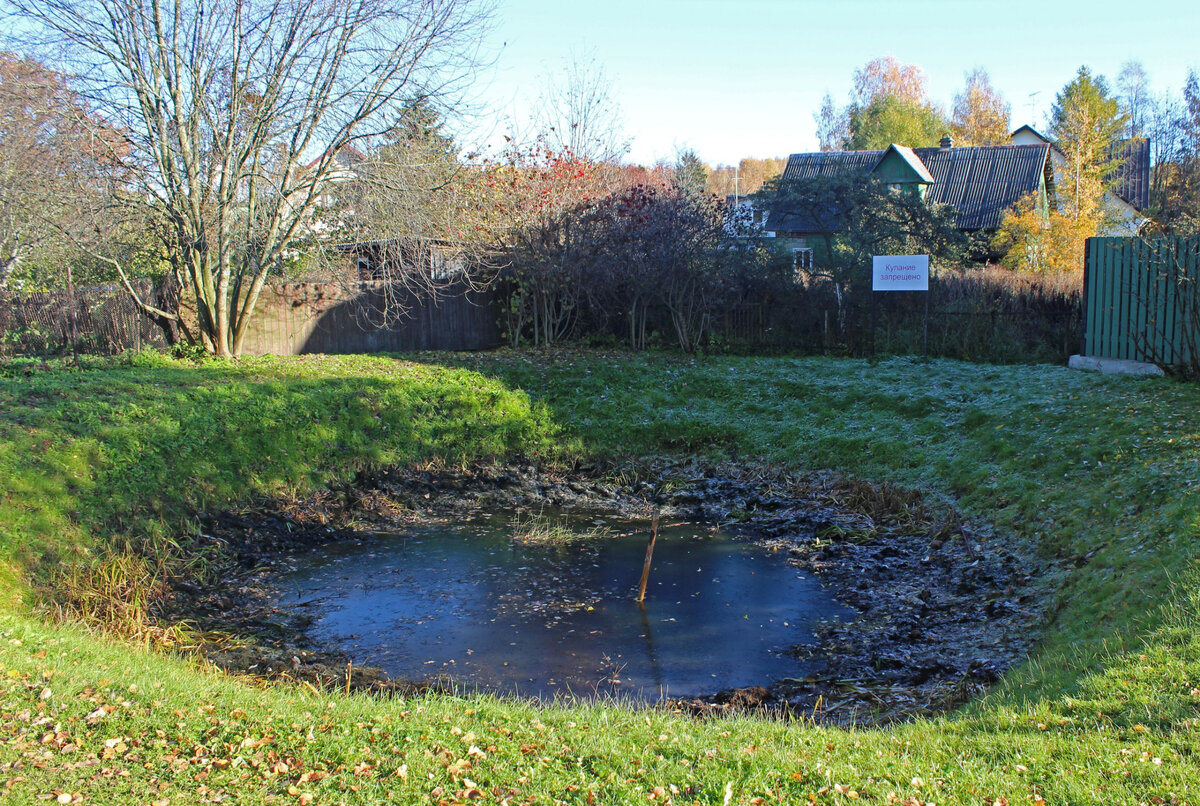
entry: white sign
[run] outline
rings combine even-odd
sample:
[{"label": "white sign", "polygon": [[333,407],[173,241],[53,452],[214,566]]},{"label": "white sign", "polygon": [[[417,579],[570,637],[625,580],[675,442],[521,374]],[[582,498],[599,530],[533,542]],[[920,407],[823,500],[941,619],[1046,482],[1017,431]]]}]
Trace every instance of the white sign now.
[{"label": "white sign", "polygon": [[929,271],[929,255],[904,255],[900,256],[873,256],[873,291],[928,291]]}]

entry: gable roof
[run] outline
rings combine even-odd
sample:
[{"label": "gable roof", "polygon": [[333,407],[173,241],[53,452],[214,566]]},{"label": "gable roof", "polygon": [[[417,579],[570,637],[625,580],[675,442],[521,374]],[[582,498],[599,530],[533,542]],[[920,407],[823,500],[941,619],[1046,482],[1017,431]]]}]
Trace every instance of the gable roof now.
[{"label": "gable roof", "polygon": [[[333,163],[340,168],[345,169],[351,168],[367,159],[366,155],[352,144],[346,143],[339,147],[337,152],[333,154]],[[311,169],[316,167],[329,153],[328,148],[325,153],[313,159],[307,167]]]},{"label": "gable roof", "polygon": [[[925,197],[928,202],[952,205],[956,212],[955,224],[961,230],[997,229],[1005,212],[1013,208],[1021,198],[1040,189],[1047,165],[1049,145],[1007,145],[972,147],[907,149],[900,146],[890,146],[903,156],[906,151],[924,167],[930,183]],[[783,181],[794,181],[819,176],[830,176],[846,171],[871,173],[887,152],[877,150],[806,153],[791,155],[783,175]],[[787,224],[799,224],[785,215],[772,220],[778,227],[777,231],[787,231]]]},{"label": "gable roof", "polygon": [[1045,143],[1051,144],[1050,139],[1045,136],[1028,124],[1024,124],[1012,132],[1009,139],[1016,140],[1023,132],[1029,134]]},{"label": "gable roof", "polygon": [[882,154],[876,165],[872,170],[876,170],[880,167],[890,154],[896,154],[917,176],[924,183],[933,183],[934,179],[920,158],[916,156],[913,149],[896,144],[891,144]]}]

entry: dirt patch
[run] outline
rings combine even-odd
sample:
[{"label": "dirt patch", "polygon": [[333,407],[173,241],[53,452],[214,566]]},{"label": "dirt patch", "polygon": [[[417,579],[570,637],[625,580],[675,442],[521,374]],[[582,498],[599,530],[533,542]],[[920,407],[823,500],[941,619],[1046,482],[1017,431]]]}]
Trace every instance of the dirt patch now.
[{"label": "dirt patch", "polygon": [[363,540],[404,523],[516,510],[575,510],[669,517],[715,523],[787,556],[787,561],[817,574],[842,602],[861,613],[854,621],[827,625],[816,646],[795,648],[796,656],[822,660],[820,674],[662,704],[704,715],[749,709],[809,717],[821,722],[875,724],[948,710],[979,694],[1032,648],[1042,615],[1035,589],[1040,570],[1031,551],[981,524],[964,522],[950,506],[892,486],[872,486],[827,475],[798,475],[765,465],[724,465],[659,460],[621,466],[587,467],[558,474],[531,465],[431,471],[386,471],[362,476],[352,485],[299,502],[274,502],[258,511],[204,517],[202,540],[220,543],[230,559],[217,586],[177,585],[164,616],[190,619],[208,632],[250,639],[209,641],[204,654],[225,668],[322,685],[402,692],[448,685],[447,681],[395,681],[376,670],[357,668],[343,652],[311,641],[303,613],[274,607],[272,581],[300,553],[327,541]]}]

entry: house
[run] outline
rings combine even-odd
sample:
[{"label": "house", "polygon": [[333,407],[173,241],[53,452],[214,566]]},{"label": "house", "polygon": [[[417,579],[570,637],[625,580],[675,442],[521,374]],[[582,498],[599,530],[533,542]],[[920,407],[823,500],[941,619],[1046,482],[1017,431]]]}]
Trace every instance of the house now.
[{"label": "house", "polygon": [[[943,138],[938,148],[909,148],[894,144],[883,150],[803,153],[790,155],[783,177],[784,181],[800,181],[819,176],[829,176],[848,170],[876,176],[894,189],[908,188],[931,203],[950,205],[955,211],[956,227],[967,233],[988,233],[998,228],[1005,214],[1031,193],[1036,196],[1039,209],[1047,211],[1057,204],[1055,189],[1065,177],[1066,157],[1051,141],[1026,124],[1012,133],[1010,145],[954,147],[950,138]],[[1103,206],[1107,221],[1100,235],[1136,235],[1147,219],[1145,212],[1149,206],[1150,168],[1149,142],[1144,137],[1117,142],[1113,155],[1121,160],[1111,189],[1105,192]],[[815,248],[820,249],[821,222],[775,211],[767,212],[764,228],[790,247],[798,267],[811,267]]]},{"label": "house", "polygon": [[[1115,176],[1111,178],[1111,188],[1105,191],[1102,203],[1106,223],[1099,234],[1103,236],[1135,236],[1148,219],[1144,212],[1149,208],[1150,174],[1150,146],[1148,138],[1132,138],[1115,143],[1112,155],[1119,163]],[[1047,138],[1028,125],[1023,125],[1011,134],[1013,144],[1030,145],[1049,145],[1056,184],[1061,184],[1066,173],[1066,156]]]},{"label": "house", "polygon": [[[310,218],[305,224],[305,234],[317,240],[323,240],[329,237],[355,214],[352,207],[339,207],[338,187],[354,181],[358,178],[358,166],[366,161],[368,157],[352,144],[344,144],[332,155],[321,183]],[[316,170],[330,155],[328,151],[316,158],[301,169],[310,173]],[[301,191],[307,194],[307,187]]]},{"label": "house", "polygon": [[727,195],[724,210],[723,232],[727,238],[773,238],[776,234],[768,230],[766,226],[768,211],[753,199],[743,196]]},{"label": "house", "polygon": [[396,282],[406,276],[423,284],[441,285],[455,281],[468,281],[473,267],[463,244],[441,239],[414,237],[399,237],[385,240],[361,241],[334,245],[334,250],[346,256],[358,280]]},{"label": "house", "polygon": [[[944,138],[939,147],[914,149],[894,144],[883,150],[803,153],[790,156],[783,175],[784,181],[799,181],[820,176],[831,176],[848,170],[878,177],[893,190],[917,193],[929,203],[949,205],[955,210],[955,225],[968,233],[996,230],[1005,214],[1027,196],[1034,193],[1043,211],[1053,200],[1053,176],[1049,143],[964,147],[954,147],[950,138]],[[771,211],[765,226],[791,248],[798,267],[809,267],[814,259],[814,248],[820,248],[820,233],[828,228],[809,217]]]}]

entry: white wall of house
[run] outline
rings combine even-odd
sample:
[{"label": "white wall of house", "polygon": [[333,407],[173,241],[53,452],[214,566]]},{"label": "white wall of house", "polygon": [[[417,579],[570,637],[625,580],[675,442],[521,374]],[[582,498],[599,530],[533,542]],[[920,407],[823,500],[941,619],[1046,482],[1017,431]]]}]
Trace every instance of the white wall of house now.
[{"label": "white wall of house", "polygon": [[775,238],[775,233],[767,229],[767,220],[769,211],[755,206],[752,200],[741,198],[735,202],[732,197],[727,197],[724,221],[724,232],[727,237],[746,237]]}]

